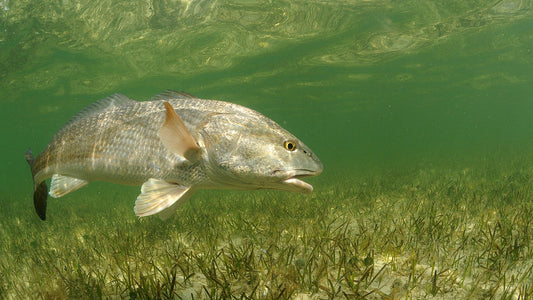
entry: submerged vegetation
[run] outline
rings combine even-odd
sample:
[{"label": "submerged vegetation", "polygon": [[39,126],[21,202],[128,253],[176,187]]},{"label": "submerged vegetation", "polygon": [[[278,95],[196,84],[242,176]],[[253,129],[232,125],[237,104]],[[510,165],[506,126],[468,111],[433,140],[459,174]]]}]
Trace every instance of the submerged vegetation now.
[{"label": "submerged vegetation", "polygon": [[50,200],[50,221],[42,222],[35,216],[29,199],[8,202],[6,217],[0,220],[0,298],[98,298],[109,296],[132,298],[174,298],[181,299],[218,298],[310,299],[339,298],[355,299],[464,298],[472,299],[499,298],[528,299],[533,295],[533,201],[533,166],[522,162],[498,163],[492,161],[480,166],[460,167],[433,166],[397,168],[357,175],[327,174],[314,180],[316,191],[312,196],[270,191],[253,192],[201,191],[167,221],[151,218],[137,219],[132,212],[132,193],[94,191],[107,188],[106,184],[76,192],[68,199]]}]

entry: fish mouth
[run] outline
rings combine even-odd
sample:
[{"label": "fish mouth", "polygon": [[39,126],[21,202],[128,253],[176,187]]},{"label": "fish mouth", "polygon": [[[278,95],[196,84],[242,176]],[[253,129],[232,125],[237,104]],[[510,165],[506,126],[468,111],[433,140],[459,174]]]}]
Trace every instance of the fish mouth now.
[{"label": "fish mouth", "polygon": [[276,176],[282,177],[280,189],[288,191],[310,194],[313,190],[313,186],[299,179],[309,177],[319,175],[322,171],[317,171],[306,169],[295,169],[290,171],[277,170],[273,172]]}]

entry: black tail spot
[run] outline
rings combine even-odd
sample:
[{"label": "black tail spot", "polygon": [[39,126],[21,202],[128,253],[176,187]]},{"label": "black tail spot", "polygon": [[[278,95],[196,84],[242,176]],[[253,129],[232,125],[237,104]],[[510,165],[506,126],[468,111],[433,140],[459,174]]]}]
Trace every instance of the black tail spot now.
[{"label": "black tail spot", "polygon": [[[45,220],[46,218],[46,208],[47,204],[48,188],[45,181],[42,181],[39,185],[35,187],[33,198],[34,198],[34,205],[36,212],[40,218],[40,219]],[[34,162],[34,157],[32,152],[30,149],[26,149],[25,158],[31,168]]]},{"label": "black tail spot", "polygon": [[36,212],[40,218],[44,221],[46,218],[46,211],[47,201],[48,189],[45,181],[42,181],[37,187],[34,192],[34,205]]}]

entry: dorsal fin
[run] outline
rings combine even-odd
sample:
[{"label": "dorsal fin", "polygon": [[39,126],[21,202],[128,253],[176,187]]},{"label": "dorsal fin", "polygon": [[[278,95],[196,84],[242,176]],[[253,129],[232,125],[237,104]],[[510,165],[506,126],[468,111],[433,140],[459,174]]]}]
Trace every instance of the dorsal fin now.
[{"label": "dorsal fin", "polygon": [[87,106],[71,118],[67,124],[67,125],[75,121],[98,113],[106,110],[114,106],[121,106],[121,105],[134,103],[138,102],[122,94],[117,93],[107,97],[99,100]]},{"label": "dorsal fin", "polygon": [[154,96],[149,100],[163,100],[180,99],[184,99],[182,100],[189,99],[199,99],[198,97],[182,91],[167,90],[162,93]]}]

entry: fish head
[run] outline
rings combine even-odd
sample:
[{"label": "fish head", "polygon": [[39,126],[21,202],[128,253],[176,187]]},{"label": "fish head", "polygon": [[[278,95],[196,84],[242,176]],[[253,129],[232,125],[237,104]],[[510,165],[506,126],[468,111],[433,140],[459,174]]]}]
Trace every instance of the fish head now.
[{"label": "fish head", "polygon": [[216,121],[209,124],[207,129],[204,133],[206,140],[207,155],[212,178],[228,187],[242,189],[274,189],[305,193],[310,193],[314,190],[311,185],[301,180],[301,178],[315,176],[322,172],[323,165],[313,151],[297,138],[273,121],[257,113],[257,115],[219,115]]}]

